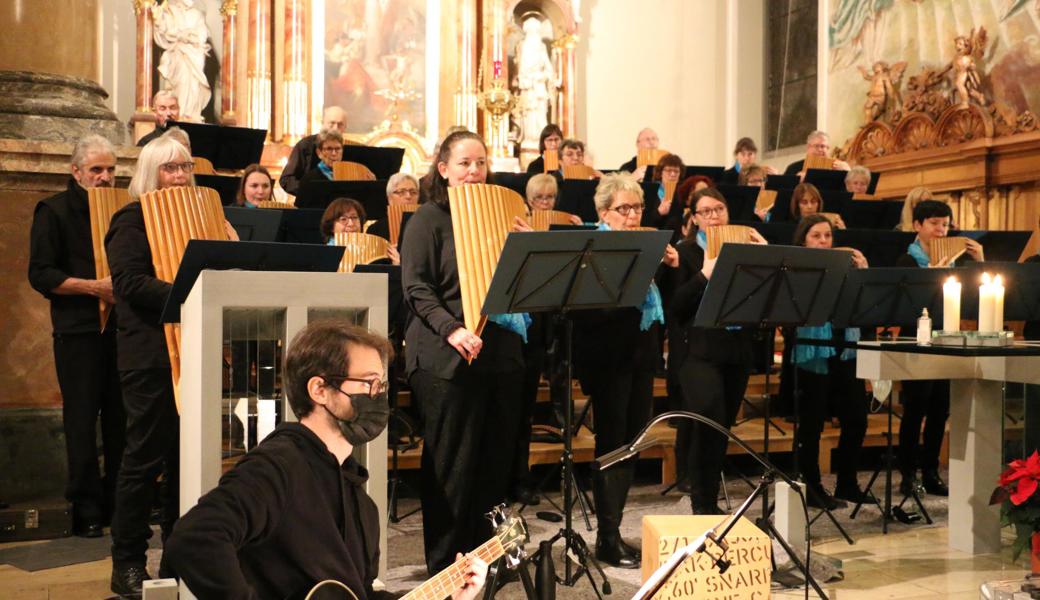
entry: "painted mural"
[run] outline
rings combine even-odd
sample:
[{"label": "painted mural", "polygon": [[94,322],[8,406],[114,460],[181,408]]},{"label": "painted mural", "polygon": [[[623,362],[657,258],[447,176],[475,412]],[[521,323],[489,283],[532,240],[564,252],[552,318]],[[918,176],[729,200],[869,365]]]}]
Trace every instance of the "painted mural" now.
[{"label": "painted mural", "polygon": [[950,105],[979,106],[990,112],[999,125],[1002,119],[1015,131],[1015,120],[1040,113],[1040,0],[831,0],[828,124],[833,139],[839,144],[853,137],[862,125],[872,120],[894,122],[909,112],[937,113]]}]

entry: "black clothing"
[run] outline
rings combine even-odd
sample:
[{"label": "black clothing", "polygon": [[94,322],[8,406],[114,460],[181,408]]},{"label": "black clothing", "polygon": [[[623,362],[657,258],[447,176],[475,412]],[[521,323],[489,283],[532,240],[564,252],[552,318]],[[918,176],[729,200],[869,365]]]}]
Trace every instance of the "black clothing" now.
[{"label": "black clothing", "polygon": [[626,171],[630,173],[634,172],[637,168],[637,156],[633,156],[630,160],[624,163],[619,167],[619,171]]},{"label": "black clothing", "polygon": [[389,241],[391,239],[389,233],[389,224],[388,219],[385,218],[374,221],[365,232],[369,234],[378,236]]},{"label": "black clothing", "polygon": [[117,300],[115,312],[119,319],[117,334],[119,370],[166,368],[170,367],[163,327],[160,321],[160,316],[172,285],[156,278],[140,203],[131,202],[113,215],[105,243],[112,278],[114,294]]},{"label": "black clothing", "polygon": [[149,522],[156,482],[161,474],[163,479],[160,495],[162,514],[161,521],[163,540],[168,536],[178,515],[179,473],[179,419],[174,399],[171,373],[169,367],[120,371],[122,395],[126,413],[126,448],[123,457],[116,490],[115,510],[112,521],[112,559],[114,567],[142,566],[146,563],[145,555],[152,532]]},{"label": "black clothing", "polygon": [[407,352],[405,370],[423,412],[425,432],[422,460],[423,493],[422,500],[427,568],[432,574],[453,563],[455,553],[471,551],[491,534],[482,515],[507,495],[518,427],[523,365],[521,336],[489,322],[481,335],[484,344],[477,359],[469,366],[447,341],[447,336],[464,324],[451,216],[447,207],[427,201],[412,215],[403,240],[402,277],[404,300],[413,313],[405,332]]},{"label": "black clothing", "polygon": [[[51,291],[69,278],[96,279],[96,274],[87,193],[71,176],[66,190],[41,201],[36,205],[30,236],[30,251],[28,277],[32,287],[50,301],[51,320],[54,334],[98,333],[100,329],[98,300],[95,296],[55,294]],[[110,322],[108,328],[115,331],[114,322]]]},{"label": "black clothing", "polygon": [[788,165],[783,174],[786,176],[795,175],[803,171],[804,167],[805,160],[803,158]]},{"label": "black clothing", "polygon": [[527,332],[528,340],[523,349],[524,369],[519,414],[519,425],[510,486],[513,490],[531,485],[529,468],[530,446],[534,413],[540,384],[543,374],[548,372],[548,349],[553,340],[553,315],[546,313],[531,313],[532,322]]},{"label": "black clothing", "polygon": [[739,173],[734,166],[723,171],[719,181],[715,182],[716,184],[735,185],[739,185]]},{"label": "black clothing", "polygon": [[229,599],[263,598],[280,599],[303,593],[322,580],[333,579],[346,584],[361,600],[398,597],[393,594],[371,590],[379,564],[379,520],[377,508],[363,487],[369,475],[352,456],[341,464],[311,429],[297,423],[283,423],[221,479],[219,486],[209,492],[178,522],[163,554],[163,565],[180,577],[197,597]]},{"label": "black clothing", "polygon": [[[105,334],[100,332],[98,299],[88,295],[55,294],[51,291],[71,277],[94,280],[96,276],[87,192],[70,176],[67,190],[39,202],[35,209],[30,238],[29,279],[31,286],[49,300],[53,335],[55,365],[63,402],[62,406],[68,470],[66,497],[73,505],[74,527],[103,523],[111,513],[117,477],[125,444],[125,418],[116,368],[115,317],[110,317]],[[105,471],[98,464],[97,426],[100,417]]]},{"label": "black clothing", "polygon": [[526,173],[531,174],[537,174],[545,172],[544,156],[540,155],[529,164],[526,170]]},{"label": "black clothing", "polygon": [[299,187],[298,192],[303,189],[304,185],[314,181],[324,182],[333,181],[327,176],[317,166],[317,161],[314,167],[305,174],[300,179],[298,183]]},{"label": "black clothing", "polygon": [[161,126],[157,123],[155,129],[144,136],[136,143],[137,147],[142,147],[166,133],[168,129],[167,126]]},{"label": "black clothing", "polygon": [[300,187],[301,179],[316,166],[319,160],[316,153],[317,145],[317,135],[315,134],[303,138],[294,146],[279,178],[279,184],[288,194],[297,195]]}]

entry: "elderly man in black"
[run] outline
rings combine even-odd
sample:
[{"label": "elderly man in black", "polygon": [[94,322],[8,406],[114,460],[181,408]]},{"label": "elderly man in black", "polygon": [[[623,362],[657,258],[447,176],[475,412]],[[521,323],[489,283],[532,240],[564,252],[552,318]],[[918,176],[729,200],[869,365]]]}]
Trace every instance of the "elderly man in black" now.
[{"label": "elderly man in black", "polygon": [[[289,194],[298,195],[302,178],[308,173],[317,167],[319,160],[317,153],[318,147],[318,133],[303,138],[293,147],[279,180],[281,187]],[[342,135],[345,131],[346,115],[343,109],[337,106],[332,106],[325,109],[322,120],[321,131],[333,130]]]},{"label": "elderly man in black", "polygon": [[164,134],[168,130],[170,123],[178,121],[180,117],[179,110],[179,101],[175,93],[169,90],[161,90],[155,94],[153,101],[153,107],[156,117],[156,128],[151,132],[142,137],[137,143],[137,146],[142,147]]},{"label": "elderly man in black", "polygon": [[[76,143],[72,157],[71,176],[66,190],[39,202],[35,209],[30,240],[29,279],[31,286],[50,301],[56,371],[63,400],[63,419],[68,465],[66,497],[73,506],[74,534],[85,537],[101,537],[105,523],[111,514],[115,485],[124,446],[125,420],[116,365],[115,318],[110,319],[103,333],[100,326],[98,300],[114,302],[111,278],[96,279],[86,187],[112,187],[116,162],[113,147],[105,138],[92,134]],[[103,469],[99,468],[96,435],[100,416],[103,452]]]}]

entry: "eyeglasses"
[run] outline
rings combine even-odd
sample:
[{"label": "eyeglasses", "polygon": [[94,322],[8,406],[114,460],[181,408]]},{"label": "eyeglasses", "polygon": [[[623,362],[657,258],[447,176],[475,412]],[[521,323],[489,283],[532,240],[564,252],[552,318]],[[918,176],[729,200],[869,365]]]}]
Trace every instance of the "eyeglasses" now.
[{"label": "eyeglasses", "polygon": [[701,209],[696,211],[695,210],[695,214],[703,218],[706,218],[716,216],[720,216],[726,213],[727,209],[725,206],[715,206],[717,207]]},{"label": "eyeglasses", "polygon": [[356,215],[340,215],[336,220],[341,223],[360,222],[360,217]]},{"label": "eyeglasses", "polygon": [[323,375],[322,377],[328,383],[338,389],[343,382],[348,382],[363,383],[368,385],[368,395],[375,396],[388,389],[388,384],[387,380],[374,378],[370,379],[355,378],[343,375]]},{"label": "eyeglasses", "polygon": [[332,147],[330,146],[326,146],[321,148],[322,151],[326,153],[341,153],[344,147],[340,146]]},{"label": "eyeglasses", "polygon": [[749,186],[761,186],[766,183],[766,179],[759,179],[756,178],[752,179],[748,179],[746,183]]},{"label": "eyeglasses", "polygon": [[402,189],[400,188],[393,191],[392,194],[396,196],[418,196],[420,192],[416,189],[412,188],[406,188]]},{"label": "eyeglasses", "polygon": [[531,197],[532,202],[554,202],[556,198],[556,194],[536,194]]},{"label": "eyeglasses", "polygon": [[159,166],[160,170],[168,174],[174,174],[181,171],[185,173],[191,173],[194,168],[194,163],[189,161],[190,162],[172,162],[164,163]]},{"label": "eyeglasses", "polygon": [[620,216],[626,217],[633,213],[640,214],[644,211],[645,206],[642,204],[626,204],[611,208],[608,210],[616,211]]}]

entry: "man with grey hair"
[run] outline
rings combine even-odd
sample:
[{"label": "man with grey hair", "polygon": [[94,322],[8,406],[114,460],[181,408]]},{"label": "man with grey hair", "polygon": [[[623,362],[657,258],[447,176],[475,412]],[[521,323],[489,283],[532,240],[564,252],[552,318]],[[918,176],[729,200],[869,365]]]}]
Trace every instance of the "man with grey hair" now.
[{"label": "man with grey hair", "polygon": [[[114,304],[111,278],[97,279],[86,188],[113,186],[116,160],[112,143],[96,134],[81,139],[75,146],[71,162],[71,176],[66,190],[38,202],[31,227],[28,278],[32,287],[50,301],[55,366],[63,403],[63,419],[68,465],[66,497],[73,507],[73,533],[85,537],[100,537],[112,511],[115,487],[125,443],[125,417],[116,367],[115,316],[111,317],[102,332],[99,314],[99,299]],[[98,461],[96,433],[100,416],[103,453],[103,473]]]},{"label": "man with grey hair", "polygon": [[137,146],[142,147],[151,141],[166,133],[171,123],[180,120],[180,108],[178,98],[172,90],[160,90],[155,95],[153,99],[153,107],[156,117],[156,129],[142,137],[137,143]]},{"label": "man with grey hair", "polygon": [[[294,146],[279,179],[279,183],[287,194],[298,195],[302,178],[309,172],[317,167],[318,159],[317,133],[303,138]],[[326,108],[323,114],[321,130],[335,130],[341,134],[345,132],[346,116],[345,111],[337,106],[331,106]]]},{"label": "man with grey hair", "polygon": [[[819,130],[815,130],[808,135],[807,142],[806,155],[810,156],[827,157],[831,149],[829,136],[826,132]],[[797,175],[804,180],[805,171],[804,164],[806,159],[801,159],[790,164],[785,170],[784,175]],[[831,169],[847,171],[851,168],[847,162],[837,159],[833,159]]]},{"label": "man with grey hair", "polygon": [[632,158],[621,166],[619,170],[633,173],[638,181],[642,181],[646,171],[646,166],[637,167],[638,157],[638,151],[646,149],[657,149],[659,146],[659,136],[652,128],[646,127],[639,131],[636,141],[637,155]]}]

